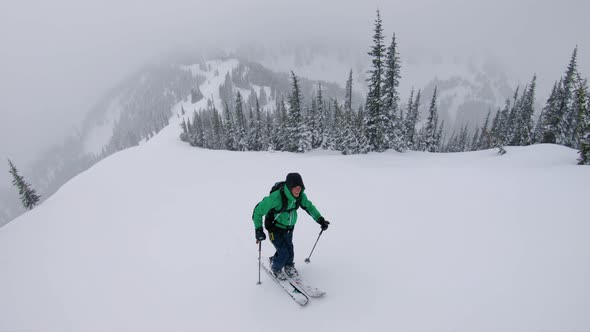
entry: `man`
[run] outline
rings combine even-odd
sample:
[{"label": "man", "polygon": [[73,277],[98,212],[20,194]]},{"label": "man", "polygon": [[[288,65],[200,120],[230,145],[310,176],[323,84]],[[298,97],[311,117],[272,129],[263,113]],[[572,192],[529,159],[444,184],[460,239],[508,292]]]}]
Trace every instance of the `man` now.
[{"label": "man", "polygon": [[294,227],[297,221],[297,209],[301,207],[320,225],[322,230],[327,230],[330,223],[324,219],[320,213],[308,198],[304,192],[305,188],[301,176],[297,173],[289,173],[286,178],[284,184],[279,183],[279,188],[273,191],[255,206],[253,213],[253,220],[255,228],[256,241],[262,241],[267,239],[262,227],[262,218],[265,217],[265,227],[269,233],[269,237],[277,252],[270,259],[271,271],[279,280],[286,280],[285,274],[290,277],[295,277],[298,273],[294,266],[294,252],[292,239]]}]

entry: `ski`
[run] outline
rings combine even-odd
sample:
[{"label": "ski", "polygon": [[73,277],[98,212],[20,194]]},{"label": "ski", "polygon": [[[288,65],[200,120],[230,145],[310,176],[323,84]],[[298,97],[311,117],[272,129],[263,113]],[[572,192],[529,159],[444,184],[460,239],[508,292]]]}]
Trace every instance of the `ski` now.
[{"label": "ski", "polygon": [[289,281],[305,293],[310,297],[320,297],[326,294],[326,292],[319,289],[319,288],[315,287],[309,283],[299,275],[298,275],[294,277],[288,277]]},{"label": "ski", "polygon": [[262,257],[261,262],[263,267],[271,278],[289,294],[291,298],[299,304],[303,306],[307,304],[309,300],[308,296],[301,291],[288,280],[279,280],[272,274],[269,266],[268,259]]}]

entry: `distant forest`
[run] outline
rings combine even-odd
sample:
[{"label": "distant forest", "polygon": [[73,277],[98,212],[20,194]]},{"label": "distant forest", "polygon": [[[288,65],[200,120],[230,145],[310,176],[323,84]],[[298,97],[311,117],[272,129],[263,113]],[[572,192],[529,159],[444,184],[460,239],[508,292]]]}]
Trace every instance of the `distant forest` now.
[{"label": "distant forest", "polygon": [[[246,100],[239,89],[252,89],[250,84],[256,82],[258,70],[247,71],[242,67],[226,77],[219,91],[225,109],[217,110],[212,102],[207,108],[194,113],[190,121],[183,121],[181,139],[194,146],[237,151],[264,151],[269,150],[304,152],[318,148],[336,150],[346,154],[380,152],[390,149],[401,152],[408,150],[436,152],[460,152],[496,148],[500,154],[505,153],[504,146],[524,146],[539,143],[552,143],[564,145],[579,150],[579,164],[590,164],[590,117],[587,79],[580,74],[577,67],[577,46],[573,51],[570,61],[563,75],[554,85],[552,91],[539,116],[535,116],[535,104],[536,74],[524,88],[516,87],[512,98],[505,101],[505,105],[494,112],[489,111],[485,121],[472,130],[465,124],[459,132],[448,133],[443,122],[438,120],[436,86],[432,96],[427,96],[429,105],[426,119],[420,119],[419,108],[424,98],[420,90],[411,92],[405,109],[400,108],[399,85],[401,78],[401,62],[394,33],[389,44],[385,45],[381,16],[377,10],[370,51],[371,68],[368,72],[368,92],[358,109],[353,109],[352,69],[348,74],[343,100],[333,93],[326,97],[325,88],[320,84],[315,91],[302,88],[301,79],[291,71],[289,92],[285,95],[273,88],[268,96],[266,89],[252,90]],[[263,108],[270,99],[275,102],[271,109]]]}]

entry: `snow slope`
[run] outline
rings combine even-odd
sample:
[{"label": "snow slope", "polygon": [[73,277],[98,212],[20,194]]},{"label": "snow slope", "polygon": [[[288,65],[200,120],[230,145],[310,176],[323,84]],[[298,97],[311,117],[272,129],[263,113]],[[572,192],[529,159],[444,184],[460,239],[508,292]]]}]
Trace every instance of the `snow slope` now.
[{"label": "snow slope", "polygon": [[[575,165],[576,151],[550,144],[509,150],[507,155],[500,157],[492,150],[460,154],[395,153],[343,156],[329,152],[314,152],[307,154],[212,151],[195,148],[179,141],[178,117],[146,144],[116,153],[73,179],[40,206],[0,229],[0,331],[277,331],[580,331],[590,329],[590,260],[589,223],[582,210],[589,194],[590,168]],[[300,308],[263,273],[261,285],[257,285],[257,249],[251,217],[252,209],[274,183],[292,171],[300,171],[307,187],[307,195],[333,225],[321,237],[310,264],[303,264],[320,230],[303,211],[295,233],[296,262],[301,273],[327,292],[326,296]],[[273,254],[271,243],[264,241],[263,255]]]}]

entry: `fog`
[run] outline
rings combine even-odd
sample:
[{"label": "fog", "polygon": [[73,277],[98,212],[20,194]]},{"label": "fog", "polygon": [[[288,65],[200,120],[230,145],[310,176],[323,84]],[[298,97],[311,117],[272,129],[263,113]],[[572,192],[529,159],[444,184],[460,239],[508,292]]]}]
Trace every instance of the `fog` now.
[{"label": "fog", "polygon": [[[344,1],[279,1],[275,0],[227,1],[178,0],[158,1],[123,0],[81,1],[77,0],[25,1],[2,1],[0,5],[0,157],[13,159],[17,166],[27,165],[41,152],[73,131],[101,93],[146,63],[156,62],[175,51],[190,49],[234,48],[250,41],[267,43],[310,42],[347,48],[352,52],[365,52],[369,49],[376,9],[380,8],[386,34],[396,33],[403,59],[404,52],[419,52],[448,56],[484,52],[493,54],[511,69],[523,83],[537,73],[542,84],[549,85],[559,78],[568,62],[573,48],[579,45],[579,68],[586,77],[590,69],[589,2],[583,1],[492,1],[475,3],[471,1]],[[1,172],[0,179],[4,183],[9,179],[6,172]]]}]

